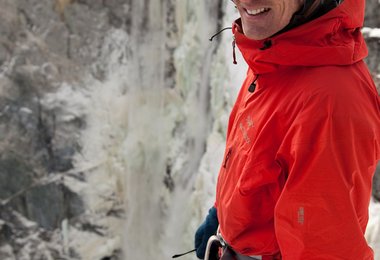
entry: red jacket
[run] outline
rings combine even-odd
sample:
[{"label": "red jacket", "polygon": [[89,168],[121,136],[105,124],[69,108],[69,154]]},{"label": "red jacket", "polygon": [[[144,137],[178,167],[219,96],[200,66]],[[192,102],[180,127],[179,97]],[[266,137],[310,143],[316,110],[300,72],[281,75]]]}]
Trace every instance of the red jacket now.
[{"label": "red jacket", "polygon": [[[371,184],[376,165],[380,157],[380,103],[378,94],[363,59],[368,54],[360,29],[363,20],[364,0],[345,0],[340,6],[315,20],[269,39],[271,44],[258,41],[248,39],[234,26],[235,41],[249,66],[248,73],[230,116],[225,156],[218,179],[216,201],[221,233],[227,243],[240,253],[246,255],[270,255],[281,252],[283,260],[296,260],[373,259],[373,253],[367,244],[364,235],[368,219],[368,207],[371,194]],[[254,80],[257,86],[253,94],[247,90]]]}]

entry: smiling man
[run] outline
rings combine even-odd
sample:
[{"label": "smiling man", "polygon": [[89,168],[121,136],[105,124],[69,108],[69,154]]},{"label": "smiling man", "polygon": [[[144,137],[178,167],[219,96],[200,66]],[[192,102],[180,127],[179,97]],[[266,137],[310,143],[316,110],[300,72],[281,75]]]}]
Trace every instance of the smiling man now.
[{"label": "smiling man", "polygon": [[257,40],[261,40],[273,35],[287,26],[295,13],[300,10],[304,0],[296,0],[280,1],[276,0],[266,1],[243,1],[235,0],[236,6],[241,16],[242,30],[246,37]]},{"label": "smiling man", "polygon": [[195,245],[198,257],[203,259],[208,238],[220,228],[219,238],[225,245],[223,259],[242,259],[327,260],[350,259],[373,260],[373,252],[366,242],[364,235],[368,219],[368,207],[371,194],[372,177],[380,157],[380,105],[379,96],[363,59],[367,54],[366,46],[360,31],[363,22],[365,0],[346,0],[342,2],[334,0],[234,0],[241,17],[232,25],[236,43],[249,67],[247,75],[231,113],[228,128],[225,156],[219,173],[215,204],[195,235]]}]

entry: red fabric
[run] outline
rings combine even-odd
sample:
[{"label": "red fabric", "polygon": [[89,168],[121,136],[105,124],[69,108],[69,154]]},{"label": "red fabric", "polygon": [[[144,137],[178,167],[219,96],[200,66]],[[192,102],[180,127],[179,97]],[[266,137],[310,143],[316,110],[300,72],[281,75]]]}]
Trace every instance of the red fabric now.
[{"label": "red fabric", "polygon": [[262,256],[262,260],[281,260],[282,258],[280,253],[277,253],[279,254],[268,256]]},{"label": "red fabric", "polygon": [[[264,41],[249,40],[234,27],[236,42],[250,68],[231,114],[228,129],[225,157],[218,179],[216,201],[221,234],[228,244],[238,252],[245,255],[272,255],[281,251],[283,260],[296,260],[373,259],[373,252],[368,246],[363,235],[367,224],[372,177],[379,157],[380,121],[380,101],[374,84],[362,59],[368,54],[360,29],[363,19],[364,1],[346,0],[339,7],[317,19],[271,39],[272,47],[260,51]],[[248,92],[248,88],[258,74],[257,86],[254,93]]]}]

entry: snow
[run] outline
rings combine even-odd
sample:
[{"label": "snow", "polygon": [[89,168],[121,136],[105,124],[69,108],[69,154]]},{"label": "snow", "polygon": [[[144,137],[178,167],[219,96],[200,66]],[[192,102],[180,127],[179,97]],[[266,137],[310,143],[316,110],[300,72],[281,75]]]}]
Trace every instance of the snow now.
[{"label": "snow", "polygon": [[370,246],[371,246],[375,253],[375,260],[380,260],[380,203],[373,200],[371,200],[369,210],[369,220],[365,236]]},{"label": "snow", "polygon": [[[102,235],[94,236],[94,234],[89,232],[84,232],[72,226],[68,230],[69,236],[69,244],[67,245],[77,249],[76,250],[82,258],[80,259],[99,259],[100,256],[111,256],[113,253],[115,251],[121,247],[122,241],[121,243],[122,238],[121,236],[117,236],[110,238],[105,239]],[[123,224],[120,220],[117,225],[112,225],[112,229],[116,230],[120,228]],[[112,223],[110,222],[104,224],[110,225]]]},{"label": "snow", "polygon": [[67,83],[62,83],[58,91],[50,93],[45,94],[41,102],[45,109],[52,110],[65,110],[61,112],[63,113],[58,113],[62,118],[57,118],[59,122],[69,122],[74,119],[84,117],[85,115],[86,108],[89,107],[89,99],[86,95],[86,91],[71,85]]},{"label": "snow", "polygon": [[[47,93],[41,97],[40,103],[46,110],[59,111],[57,121],[64,125],[78,118],[83,119],[86,123],[84,131],[79,134],[68,130],[70,135],[80,135],[79,141],[82,149],[74,158],[75,168],[63,174],[55,174],[53,179],[50,175],[46,180],[50,182],[59,179],[68,187],[83,199],[87,210],[84,214],[74,221],[63,220],[61,224],[61,231],[55,241],[59,241],[58,245],[68,256],[73,248],[80,259],[100,259],[105,256],[111,256],[118,250],[123,247],[123,228],[125,221],[123,216],[124,184],[124,177],[126,170],[126,154],[122,152],[125,138],[128,120],[128,101],[126,93],[127,71],[125,60],[128,55],[125,46],[129,40],[127,33],[122,30],[114,29],[104,36],[107,40],[103,47],[100,61],[107,72],[108,77],[103,82],[88,76],[82,78],[80,83],[64,82],[55,92]],[[34,241],[38,238],[27,237],[28,241],[19,241],[26,245],[21,251],[23,255],[19,256],[19,259],[30,259]],[[35,259],[53,259],[46,248],[38,248],[39,252]],[[31,227],[36,223],[24,222],[24,226]],[[87,230],[81,225],[89,225],[93,230]],[[52,246],[40,242],[38,246]],[[23,108],[22,113],[28,113],[28,108]],[[8,252],[8,248],[3,249]]]},{"label": "snow", "polygon": [[365,27],[362,29],[362,33],[366,36],[370,38],[380,38],[380,28],[373,28]]},{"label": "snow", "polygon": [[5,243],[0,246],[1,256],[2,256],[4,260],[16,260],[16,258],[13,252],[13,248],[8,244]]}]

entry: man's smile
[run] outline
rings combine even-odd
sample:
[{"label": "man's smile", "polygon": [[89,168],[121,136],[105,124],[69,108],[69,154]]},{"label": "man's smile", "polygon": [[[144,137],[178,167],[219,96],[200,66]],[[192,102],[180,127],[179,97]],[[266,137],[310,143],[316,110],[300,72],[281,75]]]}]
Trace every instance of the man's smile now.
[{"label": "man's smile", "polygon": [[250,9],[245,9],[246,13],[249,15],[257,15],[261,14],[270,10],[270,8],[260,8],[258,9],[254,9],[248,10]]}]

